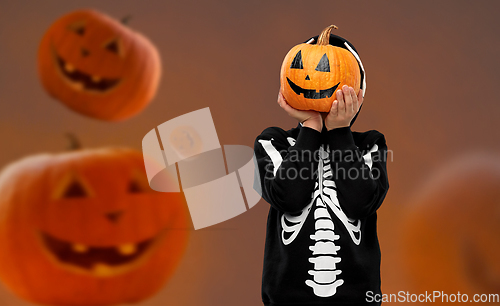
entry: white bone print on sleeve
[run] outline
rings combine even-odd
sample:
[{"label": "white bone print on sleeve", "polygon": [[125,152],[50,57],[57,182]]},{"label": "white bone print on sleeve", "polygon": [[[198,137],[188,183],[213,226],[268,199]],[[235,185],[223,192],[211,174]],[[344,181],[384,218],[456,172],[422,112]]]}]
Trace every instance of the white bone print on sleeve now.
[{"label": "white bone print on sleeve", "polygon": [[273,145],[272,142],[274,140],[273,138],[270,140],[259,140],[257,141],[261,144],[268,155],[270,157],[273,164],[273,175],[276,175],[276,173],[283,160],[281,155]]}]

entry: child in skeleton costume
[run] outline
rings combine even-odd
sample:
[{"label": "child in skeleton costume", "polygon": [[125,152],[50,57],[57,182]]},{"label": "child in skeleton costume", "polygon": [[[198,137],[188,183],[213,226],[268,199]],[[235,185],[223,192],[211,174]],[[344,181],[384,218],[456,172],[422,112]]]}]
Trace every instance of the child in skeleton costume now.
[{"label": "child in skeleton costume", "polygon": [[278,102],[285,111],[300,122],[297,127],[287,131],[277,127],[266,128],[256,139],[254,149],[259,171],[256,177],[256,189],[261,189],[263,198],[271,205],[268,216],[263,270],[262,299],[266,306],[359,305],[380,305],[367,302],[367,291],[380,294],[380,261],[381,257],[376,228],[377,212],[389,188],[386,169],[387,146],[383,134],[374,130],[361,133],[351,131],[351,127],[356,118],[362,103],[366,84],[366,76],[361,62],[354,46],[341,37],[331,35],[329,44],[347,49],[357,58],[362,77],[360,94],[356,96],[354,89],[346,86],[336,92],[336,99],[328,116],[312,111],[301,111],[291,108],[280,93]]}]

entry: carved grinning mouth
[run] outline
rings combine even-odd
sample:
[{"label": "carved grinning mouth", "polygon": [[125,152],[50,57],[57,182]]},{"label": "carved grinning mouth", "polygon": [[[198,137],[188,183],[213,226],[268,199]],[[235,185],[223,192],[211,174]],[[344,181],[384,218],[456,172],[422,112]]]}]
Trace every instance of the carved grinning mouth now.
[{"label": "carved grinning mouth", "polygon": [[54,237],[46,233],[40,232],[42,242],[46,248],[59,262],[72,267],[101,277],[110,276],[123,272],[125,266],[130,267],[131,264],[135,263],[145,256],[148,250],[151,249],[156,237],[139,242],[107,247],[96,247],[65,241]]},{"label": "carved grinning mouth", "polygon": [[55,60],[60,72],[61,72],[63,78],[71,84],[69,85],[77,90],[85,90],[99,92],[104,92],[109,90],[115,87],[120,81],[120,79],[103,78],[99,76],[95,75],[90,75],[78,70],[70,63],[61,58],[56,52],[54,52]]},{"label": "carved grinning mouth", "polygon": [[322,90],[317,91],[313,89],[306,89],[302,88],[294,83],[287,77],[288,84],[297,95],[303,94],[305,99],[317,99],[330,98],[340,83],[340,82],[334,86],[330,88]]}]

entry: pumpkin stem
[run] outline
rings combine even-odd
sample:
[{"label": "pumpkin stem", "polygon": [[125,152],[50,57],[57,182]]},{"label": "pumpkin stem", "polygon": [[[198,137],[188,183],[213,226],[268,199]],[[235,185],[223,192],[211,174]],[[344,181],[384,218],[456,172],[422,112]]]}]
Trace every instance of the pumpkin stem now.
[{"label": "pumpkin stem", "polygon": [[132,16],[133,15],[128,15],[126,16],[121,19],[121,23],[125,25],[128,25],[128,22],[131,20]]},{"label": "pumpkin stem", "polygon": [[334,29],[338,29],[338,27],[334,25],[330,25],[323,30],[319,36],[317,45],[328,45],[331,32]]},{"label": "pumpkin stem", "polygon": [[79,140],[78,139],[75,135],[71,133],[67,133],[66,135],[69,140],[68,150],[72,151],[75,150],[81,149],[81,145]]}]

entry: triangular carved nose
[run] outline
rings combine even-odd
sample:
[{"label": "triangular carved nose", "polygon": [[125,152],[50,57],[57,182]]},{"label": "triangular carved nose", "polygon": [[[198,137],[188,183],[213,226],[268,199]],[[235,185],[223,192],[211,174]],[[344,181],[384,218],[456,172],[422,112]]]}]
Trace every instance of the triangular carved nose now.
[{"label": "triangular carved nose", "polygon": [[310,80],[310,78],[308,74],[305,79],[306,80]]},{"label": "triangular carved nose", "polygon": [[106,213],[105,216],[109,221],[113,223],[117,223],[121,217],[123,213],[123,211],[114,211],[112,212]]},{"label": "triangular carved nose", "polygon": [[82,57],[87,57],[90,53],[88,49],[82,48],[81,47],[81,51],[80,49]]}]

